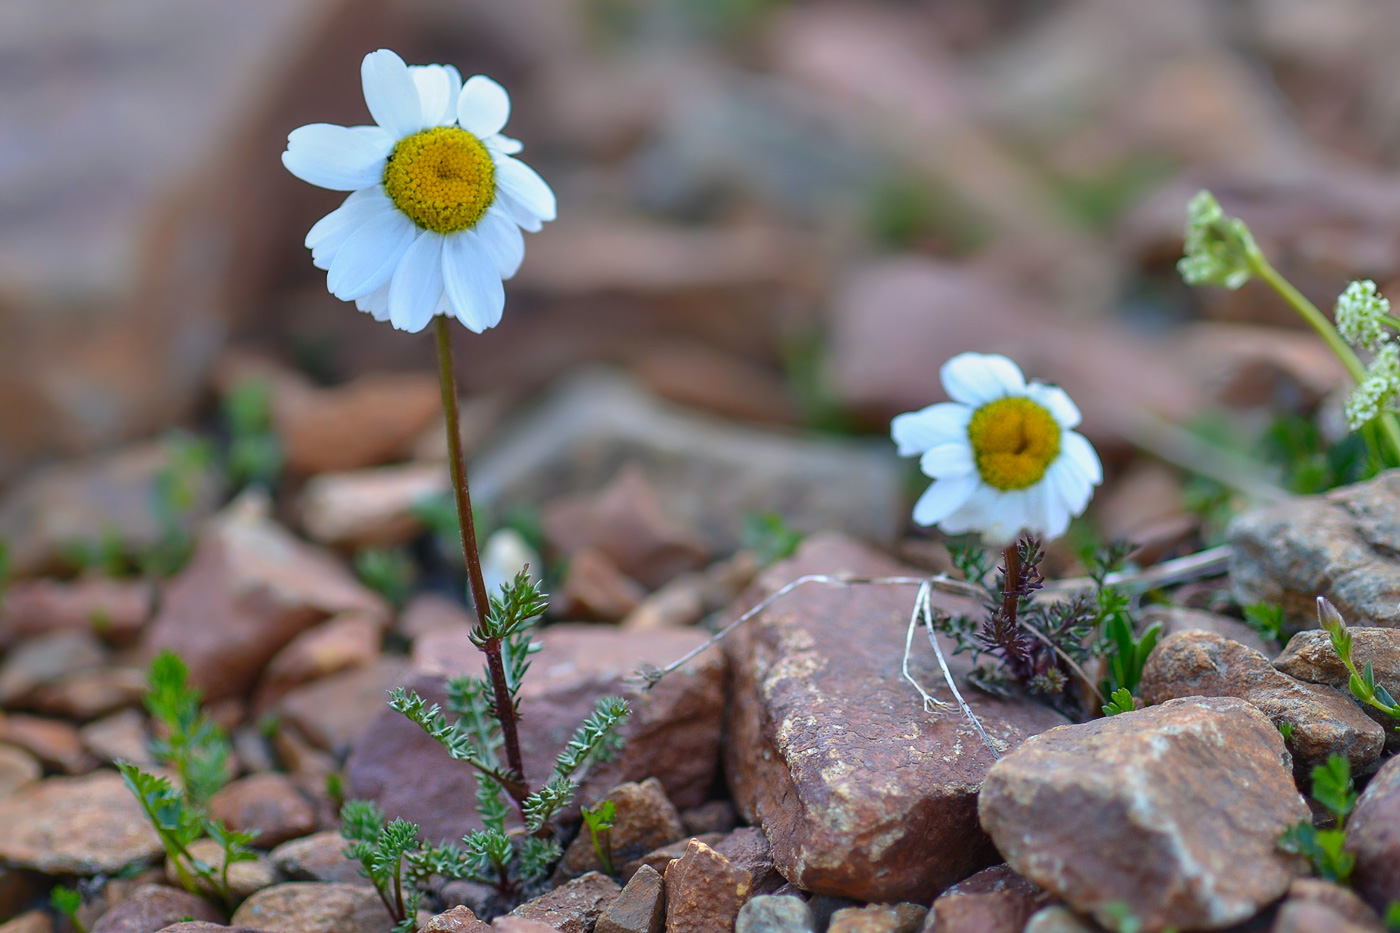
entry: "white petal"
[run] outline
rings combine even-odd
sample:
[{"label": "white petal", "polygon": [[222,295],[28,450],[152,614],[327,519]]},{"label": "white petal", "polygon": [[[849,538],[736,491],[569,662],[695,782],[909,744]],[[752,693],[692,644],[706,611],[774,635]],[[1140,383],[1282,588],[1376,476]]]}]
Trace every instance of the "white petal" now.
[{"label": "white petal", "polygon": [[429,125],[424,119],[417,86],[405,63],[398,55],[386,48],[368,54],[363,61],[361,70],[363,91],[368,108],[376,123],[397,140],[417,132]]},{"label": "white petal", "polygon": [[1018,537],[1030,524],[1025,490],[1015,490],[1001,493],[992,508],[988,525],[984,530],[984,537],[999,543],[1008,543]]},{"label": "white petal", "polygon": [[509,95],[500,84],[483,75],[475,75],[466,81],[457,102],[457,116],[460,126],[481,139],[497,135],[506,124],[510,111]]},{"label": "white petal", "polygon": [[513,155],[523,150],[523,143],[517,139],[500,134],[482,140],[485,146],[495,151],[509,155]]},{"label": "white petal", "polygon": [[1047,505],[1049,497],[1047,484],[1043,480],[1023,491],[1026,530],[1039,536],[1044,540],[1049,540],[1059,536],[1064,529],[1052,533],[1048,515]]},{"label": "white petal", "polygon": [[334,190],[353,190],[376,185],[382,180],[385,161],[391,148],[371,137],[347,127],[329,124],[311,124],[294,129],[288,136],[288,145],[282,156],[283,165],[297,177],[314,185]]},{"label": "white petal", "polygon": [[386,207],[374,196],[378,193],[373,187],[358,190],[347,197],[339,207],[319,220],[306,235],[304,245],[313,250],[325,245],[335,249],[362,222]]},{"label": "white petal", "polygon": [[1025,387],[1024,379],[1017,365],[1003,355],[969,353],[956,355],[944,363],[940,372],[941,381],[950,398],[967,405],[978,406],[1007,395],[1024,393]]},{"label": "white petal", "polygon": [[1077,426],[1081,420],[1081,414],[1077,406],[1060,387],[1033,382],[1026,386],[1026,394],[1033,400],[1045,407],[1055,419],[1061,428],[1071,429]]},{"label": "white petal", "polygon": [[423,122],[429,126],[450,124],[456,122],[456,105],[462,82],[455,69],[440,65],[419,66],[410,66],[409,70],[417,90]]},{"label": "white petal", "polygon": [[522,205],[503,190],[498,187],[496,201],[518,227],[528,232],[538,232],[542,229],[543,223],[537,215]]},{"label": "white petal", "polygon": [[514,276],[523,261],[525,247],[522,233],[504,209],[497,205],[493,205],[474,229],[483,247],[495,263],[498,272],[504,280]]},{"label": "white petal", "polygon": [[950,534],[957,534],[973,531],[980,531],[989,521],[991,512],[1000,494],[999,490],[980,482],[967,500],[956,510],[939,523],[940,529]]},{"label": "white petal", "polygon": [[358,309],[371,314],[377,322],[385,322],[389,321],[388,298],[390,284],[386,283],[378,289],[360,298],[355,299],[355,304]]},{"label": "white petal", "polygon": [[1092,496],[1092,486],[1082,479],[1067,460],[1062,458],[1050,466],[1045,479],[1051,491],[1059,497],[1070,516],[1077,516],[1083,512]]},{"label": "white petal", "polygon": [[896,444],[900,456],[910,456],[921,453],[941,444],[967,439],[967,427],[973,412],[966,406],[955,403],[938,403],[913,412],[898,415],[891,421],[891,435]]},{"label": "white petal", "polygon": [[1061,434],[1061,444],[1062,456],[1067,456],[1076,466],[1084,478],[1094,485],[1101,483],[1103,478],[1101,462],[1093,447],[1085,437],[1077,432],[1066,431]]},{"label": "white petal", "polygon": [[403,255],[415,238],[416,229],[410,220],[394,208],[373,216],[351,234],[336,254],[328,274],[328,289],[341,300],[353,300],[371,292],[388,282]]},{"label": "white petal", "polygon": [[975,467],[975,463],[970,445],[965,442],[952,442],[935,446],[924,453],[920,461],[920,467],[923,473],[932,478],[944,478],[964,475],[973,471]]},{"label": "white petal", "polygon": [[443,272],[445,292],[456,316],[469,329],[476,333],[481,333],[500,322],[504,304],[504,290],[501,278],[491,258],[470,230],[447,237],[443,252]]},{"label": "white petal", "polygon": [[1064,499],[1047,477],[1037,486],[1043,498],[1045,521],[1044,536],[1047,541],[1060,537],[1067,530],[1071,516],[1069,508]]},{"label": "white petal", "polygon": [[404,254],[392,276],[388,298],[390,321],[396,329],[416,333],[428,325],[444,293],[442,256],[444,239],[442,235],[431,231],[422,231]]},{"label": "white petal", "polygon": [[556,215],[556,198],[551,189],[535,171],[523,163],[511,157],[499,154],[494,157],[497,187],[519,204],[545,221],[553,221]]},{"label": "white petal", "polygon": [[929,526],[936,524],[955,511],[964,504],[980,484],[980,480],[974,473],[963,476],[935,480],[917,501],[913,510],[913,519],[918,525]]}]

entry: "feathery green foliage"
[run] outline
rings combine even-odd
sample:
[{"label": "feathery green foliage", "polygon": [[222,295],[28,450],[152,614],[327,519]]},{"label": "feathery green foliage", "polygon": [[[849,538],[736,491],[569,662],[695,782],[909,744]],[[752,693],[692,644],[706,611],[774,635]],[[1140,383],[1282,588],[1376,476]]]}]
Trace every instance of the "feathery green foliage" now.
[{"label": "feathery green foliage", "polygon": [[345,850],[345,856],[360,862],[362,874],[370,880],[386,909],[394,920],[396,933],[412,933],[417,927],[417,914],[423,898],[423,884],[434,876],[449,878],[467,877],[466,866],[469,856],[456,846],[423,844],[419,838],[419,826],[401,819],[387,821],[383,810],[372,801],[350,800],[341,808],[342,836],[349,844]]},{"label": "feathery green foliage", "polygon": [[1336,820],[1335,828],[1318,829],[1309,821],[1300,822],[1289,829],[1280,840],[1280,848],[1287,852],[1305,856],[1323,879],[1344,884],[1349,881],[1355,862],[1355,856],[1345,850],[1346,836],[1345,823],[1355,805],[1357,797],[1348,762],[1343,756],[1333,754],[1325,764],[1312,768],[1312,798],[1326,809]]}]

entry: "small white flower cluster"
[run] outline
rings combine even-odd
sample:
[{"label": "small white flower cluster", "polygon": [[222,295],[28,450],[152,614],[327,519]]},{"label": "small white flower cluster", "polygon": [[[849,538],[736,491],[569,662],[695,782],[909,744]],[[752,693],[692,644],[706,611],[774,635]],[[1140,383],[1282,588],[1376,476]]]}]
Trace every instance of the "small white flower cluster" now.
[{"label": "small white flower cluster", "polygon": [[1400,344],[1390,341],[1380,346],[1365,375],[1345,402],[1344,411],[1349,427],[1353,430],[1357,430],[1378,416],[1381,411],[1394,407],[1395,399],[1400,393]]},{"label": "small white flower cluster", "polygon": [[1193,197],[1188,206],[1188,221],[1185,236],[1185,256],[1178,262],[1177,269],[1189,285],[1212,284],[1233,290],[1240,288],[1254,275],[1249,256],[1256,248],[1252,235],[1241,219],[1226,216],[1216,198],[1208,191],[1203,190]]},{"label": "small white flower cluster", "polygon": [[1391,338],[1382,319],[1390,314],[1390,302],[1380,295],[1374,280],[1352,281],[1338,299],[1335,308],[1335,320],[1339,331],[1346,340],[1355,347],[1377,353]]}]

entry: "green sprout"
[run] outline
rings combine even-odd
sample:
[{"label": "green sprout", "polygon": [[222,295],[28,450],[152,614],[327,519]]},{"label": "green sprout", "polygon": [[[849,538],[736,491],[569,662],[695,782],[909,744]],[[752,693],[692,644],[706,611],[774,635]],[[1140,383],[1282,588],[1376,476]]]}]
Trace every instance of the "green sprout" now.
[{"label": "green sprout", "polygon": [[615,875],[612,857],[611,831],[615,823],[616,815],[616,804],[611,800],[605,800],[593,808],[582,808],[581,812],[595,851],[606,875]]},{"label": "green sprout", "polygon": [[1282,607],[1272,603],[1259,602],[1244,607],[1243,612],[1244,620],[1261,638],[1278,643],[1282,641],[1282,629],[1284,617]]},{"label": "green sprout", "polygon": [[1355,864],[1355,855],[1345,850],[1346,839],[1345,824],[1356,803],[1357,796],[1346,757],[1333,754],[1326,763],[1312,768],[1312,798],[1335,818],[1336,826],[1330,829],[1318,829],[1309,821],[1302,821],[1290,828],[1281,838],[1279,844],[1282,851],[1305,856],[1323,879],[1343,884],[1348,883]]},{"label": "green sprout", "polygon": [[222,413],[229,436],[227,452],[227,472],[231,483],[236,489],[258,484],[272,490],[285,462],[285,454],[273,424],[273,397],[271,384],[263,378],[254,378],[237,383],[223,400]]},{"label": "green sprout", "polygon": [[1125,688],[1119,688],[1112,693],[1109,703],[1102,707],[1104,716],[1111,716],[1126,712],[1137,710],[1137,701],[1129,690]]},{"label": "green sprout", "polygon": [[742,536],[744,546],[753,551],[761,565],[767,566],[791,556],[804,540],[804,534],[790,528],[778,512],[766,512],[758,514],[749,514],[744,517]]},{"label": "green sprout", "polygon": [[401,819],[387,822],[383,810],[374,802],[352,799],[341,808],[342,834],[349,844],[345,851],[345,856],[360,862],[362,874],[369,879],[395,924],[397,933],[413,933],[417,928],[417,914],[423,895],[422,884],[435,875],[446,878],[464,877],[467,857],[460,848],[452,845],[426,845],[419,840],[419,826]]},{"label": "green sprout", "polygon": [[1384,920],[1387,930],[1391,933],[1400,933],[1400,899],[1390,903],[1385,914]]},{"label": "green sprout", "polygon": [[67,918],[70,924],[77,933],[88,933],[88,928],[80,918],[78,914],[83,902],[82,894],[77,890],[60,884],[55,886],[50,893],[49,903],[54,911]]},{"label": "green sprout", "polygon": [[1396,719],[1400,719],[1400,707],[1385,686],[1376,682],[1372,663],[1368,661],[1359,672],[1353,653],[1353,635],[1337,608],[1322,596],[1316,598],[1320,626],[1329,634],[1332,647],[1349,673],[1349,690],[1357,700]]},{"label": "green sprout", "polygon": [[158,761],[172,767],[185,794],[196,807],[206,807],[209,801],[228,781],[231,747],[225,732],[202,711],[201,691],[189,683],[188,668],[179,656],[169,650],[160,652],[152,661],[148,673],[148,692],[144,699],[144,705],[153,718],[164,726],[164,737],[153,741],[152,751]]},{"label": "green sprout", "polygon": [[418,575],[417,567],[410,555],[402,548],[374,548],[363,548],[354,554],[354,568],[361,582],[384,598],[391,605],[399,609],[406,604],[413,591]]}]

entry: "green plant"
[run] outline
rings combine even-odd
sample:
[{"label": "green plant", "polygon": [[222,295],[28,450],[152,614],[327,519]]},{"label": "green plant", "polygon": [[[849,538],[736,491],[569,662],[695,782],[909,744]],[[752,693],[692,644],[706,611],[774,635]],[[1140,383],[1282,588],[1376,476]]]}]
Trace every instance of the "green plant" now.
[{"label": "green plant", "polygon": [[744,516],[742,538],[744,546],[753,551],[761,565],[766,566],[791,556],[801,544],[805,535],[788,527],[782,516],[777,512],[749,513]]},{"label": "green plant", "polygon": [[383,810],[371,801],[350,800],[341,807],[341,834],[349,844],[345,851],[346,856],[360,862],[362,872],[371,882],[400,933],[412,933],[417,927],[417,914],[423,896],[422,885],[435,875],[452,879],[468,876],[467,857],[460,848],[450,845],[437,846],[424,844],[419,839],[419,826],[401,819],[387,822]]},{"label": "green plant", "polygon": [[582,808],[581,812],[593,846],[605,874],[611,875],[615,874],[612,857],[611,831],[615,823],[616,815],[616,804],[611,800],[605,800],[593,808]]},{"label": "green plant", "polygon": [[194,540],[189,529],[189,517],[198,506],[202,492],[215,472],[216,457],[213,446],[207,439],[182,431],[173,431],[165,439],[166,463],[156,477],[152,493],[152,509],[159,532],[157,541],[138,557],[138,564],[143,574],[160,577],[171,577],[186,564],[194,549]]},{"label": "green plant", "polygon": [[1278,643],[1282,642],[1282,636],[1283,614],[1282,607],[1276,604],[1260,602],[1245,606],[1243,610],[1244,621],[1258,634],[1265,639]]},{"label": "green plant", "polygon": [[1330,635],[1331,645],[1349,673],[1349,689],[1357,700],[1396,719],[1400,719],[1400,707],[1385,686],[1375,682],[1373,666],[1369,660],[1359,672],[1353,653],[1353,637],[1348,626],[1337,609],[1323,597],[1317,597],[1317,603],[1320,626]]},{"label": "green plant", "polygon": [[226,460],[226,471],[232,485],[237,489],[256,484],[269,489],[274,488],[285,461],[282,445],[273,428],[273,402],[272,387],[266,379],[252,378],[236,384],[223,399],[222,414],[229,436]]},{"label": "green plant", "polygon": [[394,607],[401,608],[412,594],[418,575],[417,567],[411,556],[402,548],[374,548],[362,548],[355,553],[353,562],[358,578],[368,587],[376,592]]},{"label": "green plant", "polygon": [[1392,933],[1400,933],[1400,899],[1391,903],[1388,907],[1384,918],[1384,922],[1388,931]]},{"label": "green plant", "polygon": [[1108,716],[1116,715],[1125,712],[1137,710],[1137,702],[1130,691],[1125,688],[1119,688],[1113,692],[1110,698],[1110,702],[1102,707],[1103,715]]},{"label": "green plant", "polygon": [[[443,746],[451,757],[471,765],[477,776],[477,808],[486,827],[463,839],[473,876],[486,876],[503,894],[512,895],[546,877],[560,853],[552,838],[552,820],[572,800],[584,768],[592,762],[608,759],[620,748],[619,728],[630,712],[626,701],[615,697],[602,698],[559,755],[550,778],[533,791],[522,770],[518,745],[512,752],[513,726],[519,714],[519,691],[537,646],[531,641],[531,628],[548,604],[537,585],[525,569],[489,598],[490,612],[473,628],[470,638],[487,653],[487,668],[480,677],[467,675],[450,680],[447,689],[447,709],[455,718],[451,723],[437,704],[428,704],[420,695],[397,688],[391,693],[389,706],[407,717]],[[510,799],[527,834],[522,838],[507,833],[506,823],[510,813]],[[492,666],[499,659],[500,680],[493,675]]]},{"label": "green plant", "polygon": [[60,884],[55,886],[50,893],[49,903],[53,910],[68,919],[69,923],[77,933],[88,933],[88,928],[80,918],[78,914],[83,902],[82,894],[77,890]]},{"label": "green plant", "polygon": [[1285,721],[1278,723],[1276,727],[1286,743],[1291,741],[1294,732],[1294,728],[1293,724]]},{"label": "green plant", "polygon": [[1129,905],[1121,902],[1115,902],[1106,905],[1102,908],[1103,920],[1108,928],[1113,930],[1117,933],[1141,933],[1143,924],[1132,911]]},{"label": "green plant", "polygon": [[1309,821],[1303,821],[1290,828],[1280,840],[1280,847],[1287,852],[1301,855],[1308,859],[1321,877],[1337,883],[1347,883],[1354,867],[1355,856],[1345,850],[1346,837],[1345,823],[1355,804],[1357,797],[1348,762],[1343,756],[1333,754],[1325,764],[1312,768],[1312,798],[1326,809],[1336,820],[1335,828],[1318,829]]}]

